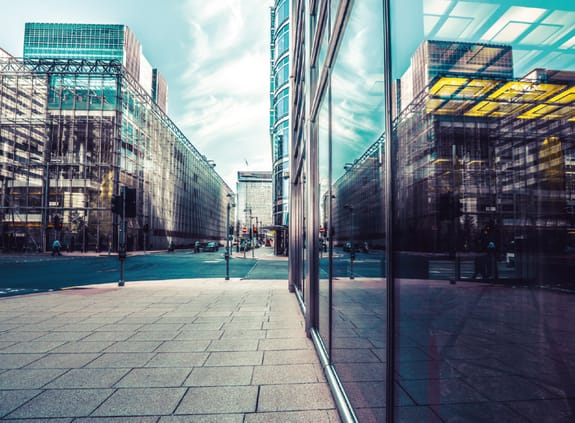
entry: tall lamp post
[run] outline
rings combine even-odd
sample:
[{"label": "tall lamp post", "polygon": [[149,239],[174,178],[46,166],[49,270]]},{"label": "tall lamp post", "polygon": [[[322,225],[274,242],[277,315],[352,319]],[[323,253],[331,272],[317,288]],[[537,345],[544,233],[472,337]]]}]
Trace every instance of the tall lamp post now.
[{"label": "tall lamp post", "polygon": [[229,262],[231,254],[230,245],[230,209],[236,205],[229,202],[229,198],[234,197],[229,193],[227,194],[228,200],[227,206],[226,229],[226,248],[225,252],[226,268],[226,275],[225,280],[229,280]]}]

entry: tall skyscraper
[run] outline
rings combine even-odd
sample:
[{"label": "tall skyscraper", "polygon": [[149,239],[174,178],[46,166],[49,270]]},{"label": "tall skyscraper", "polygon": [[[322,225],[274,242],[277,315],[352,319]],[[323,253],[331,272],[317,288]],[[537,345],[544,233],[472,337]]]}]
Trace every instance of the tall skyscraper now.
[{"label": "tall skyscraper", "polygon": [[66,23],[27,23],[25,27],[24,44],[24,57],[31,58],[52,58],[94,60],[118,60],[130,74],[146,91],[153,98],[163,111],[167,113],[167,83],[158,70],[153,68],[143,54],[141,44],[128,26],[119,24],[88,24]]},{"label": "tall skyscraper", "polygon": [[290,83],[289,76],[290,68],[289,45],[290,34],[289,27],[289,0],[276,0],[274,5],[271,9],[271,54],[270,109],[270,136],[272,147],[272,154],[273,204],[273,222],[276,234],[275,245],[275,254],[282,254],[286,251],[287,233],[289,218],[289,162],[290,138],[289,134],[290,116]]}]

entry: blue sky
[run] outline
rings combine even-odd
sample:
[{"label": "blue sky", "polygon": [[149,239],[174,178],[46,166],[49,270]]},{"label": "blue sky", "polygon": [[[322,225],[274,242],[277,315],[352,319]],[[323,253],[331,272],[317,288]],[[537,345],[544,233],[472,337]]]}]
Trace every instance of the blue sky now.
[{"label": "blue sky", "polygon": [[216,162],[216,170],[234,191],[238,170],[271,170],[271,150],[268,133],[269,115],[269,7],[273,2],[266,0],[164,0],[160,2],[148,0],[107,0],[89,1],[67,0],[17,0],[3,6],[0,30],[0,47],[17,57],[22,55],[24,29],[25,22],[115,23],[128,25],[142,44],[144,54],[150,63],[161,71],[169,84],[169,116],[201,153]]}]

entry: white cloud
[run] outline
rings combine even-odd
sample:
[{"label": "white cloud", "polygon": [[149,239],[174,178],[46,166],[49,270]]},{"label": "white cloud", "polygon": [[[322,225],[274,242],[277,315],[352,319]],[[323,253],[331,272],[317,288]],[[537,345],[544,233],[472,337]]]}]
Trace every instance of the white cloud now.
[{"label": "white cloud", "polygon": [[268,131],[269,119],[269,3],[264,0],[229,0],[213,2],[202,0],[188,0],[182,9],[189,28],[189,46],[187,50],[187,71],[181,74],[180,85],[186,87],[184,93],[180,93],[184,106],[183,110],[176,111],[178,124],[198,149],[217,164],[216,170],[234,189],[237,171],[245,168],[245,158],[252,170],[271,170],[271,154]]}]

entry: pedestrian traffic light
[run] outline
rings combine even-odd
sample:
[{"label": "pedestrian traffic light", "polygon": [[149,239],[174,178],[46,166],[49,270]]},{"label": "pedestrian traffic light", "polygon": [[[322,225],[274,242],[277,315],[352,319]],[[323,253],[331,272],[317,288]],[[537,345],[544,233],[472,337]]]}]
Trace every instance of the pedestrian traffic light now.
[{"label": "pedestrian traffic light", "polygon": [[148,233],[149,229],[149,223],[148,225],[147,223],[143,225],[143,231],[144,233]]},{"label": "pedestrian traffic light", "polygon": [[234,233],[234,229],[233,225],[229,225],[228,230],[228,235],[233,235]]},{"label": "pedestrian traffic light", "polygon": [[124,191],[125,199],[125,217],[137,217],[136,188],[130,188],[124,187],[125,193]]},{"label": "pedestrian traffic light", "polygon": [[62,221],[59,215],[54,215],[53,219],[53,223],[54,229],[59,230],[63,229],[62,228]]},{"label": "pedestrian traffic light", "polygon": [[111,209],[112,213],[121,215],[123,211],[123,200],[121,196],[119,195],[114,195],[111,200]]}]

